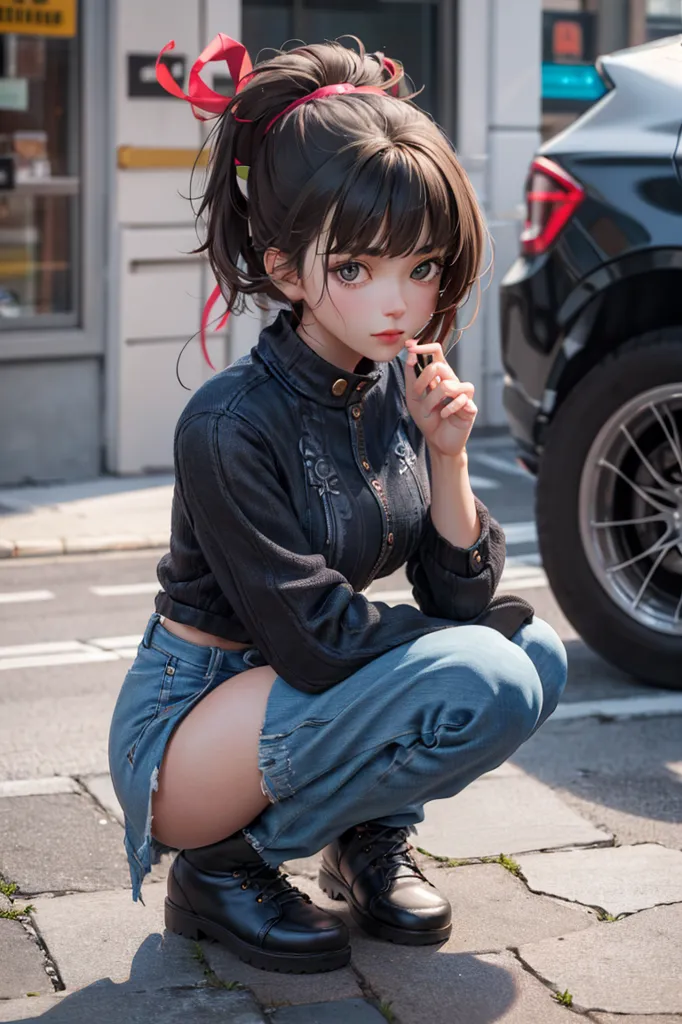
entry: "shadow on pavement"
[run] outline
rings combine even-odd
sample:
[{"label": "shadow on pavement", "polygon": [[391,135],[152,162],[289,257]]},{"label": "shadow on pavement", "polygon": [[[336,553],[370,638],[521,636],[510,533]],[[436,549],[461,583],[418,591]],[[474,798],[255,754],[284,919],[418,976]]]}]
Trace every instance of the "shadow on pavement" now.
[{"label": "shadow on pavement", "polygon": [[[26,1014],[5,1022],[44,1021],[53,1024],[155,1024],[259,1024],[267,1020],[277,1024],[277,1014],[264,1016],[249,991],[232,991],[208,985],[192,987],[153,988],[154,975],[164,975],[162,936],[158,933],[147,936],[132,960],[130,977],[125,983],[117,984],[108,979],[101,979],[78,991],[59,998],[57,1003],[53,996],[24,1002]],[[518,994],[514,979],[507,970],[469,954],[445,954],[434,949],[429,953],[425,949],[411,950],[412,956],[403,962],[403,969],[409,961],[408,976],[402,978],[402,985],[412,989],[421,1006],[425,1009],[425,999],[431,1003],[424,1018],[432,1024],[493,1024],[503,1016],[515,1002]],[[424,991],[424,959],[438,956],[437,993],[430,983],[428,993]],[[389,966],[396,948],[377,943],[378,953],[386,952],[387,970],[394,970]],[[408,1021],[422,1020],[417,1012],[400,1018]],[[382,997],[390,1001],[392,995],[382,990]]]}]

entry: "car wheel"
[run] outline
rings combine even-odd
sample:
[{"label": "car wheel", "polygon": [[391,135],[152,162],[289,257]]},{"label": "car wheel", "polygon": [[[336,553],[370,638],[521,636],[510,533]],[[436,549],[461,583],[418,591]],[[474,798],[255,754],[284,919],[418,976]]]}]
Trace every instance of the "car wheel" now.
[{"label": "car wheel", "polygon": [[586,643],[610,662],[647,683],[682,690],[682,326],[651,333],[633,339],[605,359],[576,384],[549,427],[539,466],[536,510],[540,551],[549,582],[564,614]]}]

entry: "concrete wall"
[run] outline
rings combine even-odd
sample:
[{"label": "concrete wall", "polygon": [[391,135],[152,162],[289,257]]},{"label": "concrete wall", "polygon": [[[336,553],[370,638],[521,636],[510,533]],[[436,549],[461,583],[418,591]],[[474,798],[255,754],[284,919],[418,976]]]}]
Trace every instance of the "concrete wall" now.
[{"label": "concrete wall", "polygon": [[17,362],[0,362],[0,484],[8,485],[82,479],[97,476],[100,471],[100,461],[102,396],[101,363],[99,359],[67,359],[51,361]]}]

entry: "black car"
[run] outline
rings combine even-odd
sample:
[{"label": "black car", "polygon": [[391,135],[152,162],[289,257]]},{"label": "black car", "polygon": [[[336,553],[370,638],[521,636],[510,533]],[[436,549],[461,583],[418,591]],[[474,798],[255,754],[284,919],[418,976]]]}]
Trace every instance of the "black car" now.
[{"label": "black car", "polygon": [[530,169],[527,185],[527,217],[520,253],[501,285],[502,352],[505,371],[504,405],[521,461],[537,477],[536,512],[540,551],[550,585],[567,619],[591,647],[617,666],[647,682],[682,690],[682,35],[602,57],[597,66],[608,91],[569,128],[542,146]]}]

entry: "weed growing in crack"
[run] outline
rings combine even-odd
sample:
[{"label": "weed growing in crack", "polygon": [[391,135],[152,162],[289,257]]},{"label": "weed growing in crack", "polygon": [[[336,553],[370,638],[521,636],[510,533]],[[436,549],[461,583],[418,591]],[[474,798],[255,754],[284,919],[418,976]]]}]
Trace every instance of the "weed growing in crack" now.
[{"label": "weed growing in crack", "polygon": [[472,864],[474,861],[463,859],[457,859],[433,854],[423,848],[415,847],[418,852],[447,867],[458,867]]},{"label": "weed growing in crack", "polygon": [[204,950],[198,942],[193,942],[193,948],[192,957],[201,965],[206,982],[209,987],[218,988],[231,991],[237,990],[241,990],[245,987],[239,981],[233,981],[227,982],[220,979],[210,966],[205,956]]},{"label": "weed growing in crack", "polygon": [[6,882],[0,878],[0,892],[4,895],[9,899],[11,899],[16,891],[18,887],[16,883],[12,883]]},{"label": "weed growing in crack", "polygon": [[389,1023],[389,1024],[393,1024],[396,1019],[395,1015],[392,1009],[392,1002],[382,1001],[379,1005],[379,1010]]},{"label": "weed growing in crack", "polygon": [[497,863],[518,878],[521,874],[521,870],[520,865],[510,856],[502,853],[495,857],[488,857],[482,858],[482,863]]},{"label": "weed growing in crack", "polygon": [[620,914],[615,916],[605,911],[600,909],[598,912],[598,920],[601,922],[606,922],[610,923],[615,922],[620,920],[624,915]]},{"label": "weed growing in crack", "polygon": [[573,998],[572,994],[567,989],[562,993],[554,993],[553,998],[560,1004],[568,1007],[572,1007]]}]

